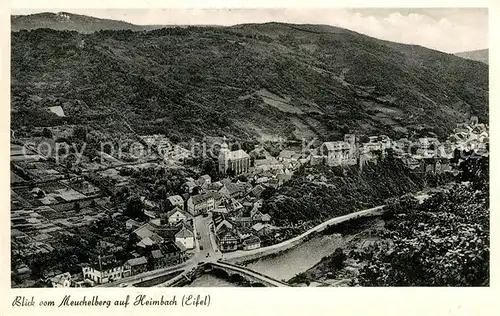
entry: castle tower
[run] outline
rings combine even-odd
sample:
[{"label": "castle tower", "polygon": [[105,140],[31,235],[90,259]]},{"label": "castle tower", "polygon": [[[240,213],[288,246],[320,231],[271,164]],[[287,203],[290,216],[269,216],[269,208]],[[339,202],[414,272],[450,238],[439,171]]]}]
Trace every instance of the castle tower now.
[{"label": "castle tower", "polygon": [[348,164],[356,164],[358,159],[359,154],[358,151],[356,139],[356,135],[354,134],[345,134],[344,137],[344,142],[348,144],[349,146],[348,160]]}]

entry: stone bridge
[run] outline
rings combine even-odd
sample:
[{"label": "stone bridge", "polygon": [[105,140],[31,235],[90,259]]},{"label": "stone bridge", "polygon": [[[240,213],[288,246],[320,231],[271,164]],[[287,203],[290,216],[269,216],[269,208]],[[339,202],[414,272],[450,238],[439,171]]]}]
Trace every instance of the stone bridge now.
[{"label": "stone bridge", "polygon": [[252,282],[256,283],[260,283],[267,287],[289,287],[288,284],[270,277],[261,273],[255,271],[245,267],[227,262],[220,260],[214,262],[208,263],[212,268],[216,268],[220,270],[224,271],[230,275],[239,275],[246,280]]}]

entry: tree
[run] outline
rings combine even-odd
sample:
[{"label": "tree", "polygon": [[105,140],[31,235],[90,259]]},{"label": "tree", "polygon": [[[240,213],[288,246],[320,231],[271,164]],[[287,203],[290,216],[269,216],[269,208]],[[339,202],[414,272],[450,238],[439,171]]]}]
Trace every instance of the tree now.
[{"label": "tree", "polygon": [[359,139],[360,143],[365,144],[370,142],[370,138],[369,137],[365,135],[361,135]]},{"label": "tree", "polygon": [[364,251],[362,257],[368,262],[360,271],[359,284],[366,286],[481,286],[489,284],[489,189],[485,186],[479,191],[472,186],[465,186],[461,185],[449,192],[432,196],[421,204],[401,204],[401,208],[394,219],[387,222],[386,227],[393,243],[391,247],[381,244],[377,244]]},{"label": "tree", "polygon": [[51,138],[49,139],[53,138],[53,134],[52,134],[51,130],[45,127],[42,132],[42,136],[45,138]]},{"label": "tree", "polygon": [[235,171],[231,168],[229,168],[226,172],[226,176],[227,176],[231,178],[235,176],[236,175]]},{"label": "tree", "polygon": [[334,252],[329,258],[330,262],[330,267],[333,271],[337,271],[341,269],[345,266],[345,261],[347,257],[345,253],[343,252],[342,248],[337,248]]},{"label": "tree", "polygon": [[131,218],[140,218],[144,217],[144,204],[138,196],[134,195],[130,196],[127,202],[124,214],[125,215]]},{"label": "tree", "polygon": [[219,175],[218,170],[218,165],[214,160],[210,158],[205,158],[207,159],[203,159],[201,167],[203,175],[204,174],[206,174],[210,176],[215,182],[216,178],[217,180]]},{"label": "tree", "polygon": [[84,143],[87,139],[87,130],[85,127],[81,126],[76,126],[73,132],[73,137],[77,139],[77,140],[84,141]]}]

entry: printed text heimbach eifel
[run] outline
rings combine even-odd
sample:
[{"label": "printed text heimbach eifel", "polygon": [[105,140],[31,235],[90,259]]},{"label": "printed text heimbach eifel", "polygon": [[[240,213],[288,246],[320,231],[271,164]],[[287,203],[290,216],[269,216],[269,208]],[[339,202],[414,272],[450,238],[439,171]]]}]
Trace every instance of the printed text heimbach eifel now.
[{"label": "printed text heimbach eifel", "polygon": [[120,307],[137,306],[166,306],[199,307],[204,306],[208,307],[210,304],[210,295],[183,295],[181,301],[178,301],[176,296],[169,298],[163,295],[159,297],[149,297],[146,295],[141,294],[132,299],[128,294],[124,299],[114,300],[108,300],[100,299],[98,295],[90,297],[84,296],[81,298],[74,299],[71,295],[65,295],[63,299],[57,305],[55,301],[39,301],[37,305],[35,301],[35,297],[28,298],[24,296],[17,296],[12,303],[12,306],[20,306],[27,307],[31,306],[70,307],[104,307],[108,308],[112,306]]}]

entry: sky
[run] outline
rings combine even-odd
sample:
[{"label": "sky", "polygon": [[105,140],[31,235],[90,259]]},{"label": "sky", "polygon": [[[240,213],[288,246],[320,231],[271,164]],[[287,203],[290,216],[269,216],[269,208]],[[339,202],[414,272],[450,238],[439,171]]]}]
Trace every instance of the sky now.
[{"label": "sky", "polygon": [[324,24],[341,27],[381,39],[409,44],[415,44],[449,53],[467,51],[488,48],[488,10],[479,8],[424,8],[420,9],[406,8],[343,9],[337,8],[263,9],[70,9],[64,10],[12,9],[11,14],[30,14],[40,12],[57,12],[62,11],[98,17],[124,21],[135,24],[152,24],[187,25],[191,24],[230,25],[245,23],[261,23],[273,21],[279,22],[296,23]]}]

